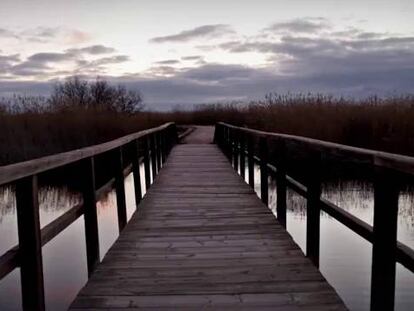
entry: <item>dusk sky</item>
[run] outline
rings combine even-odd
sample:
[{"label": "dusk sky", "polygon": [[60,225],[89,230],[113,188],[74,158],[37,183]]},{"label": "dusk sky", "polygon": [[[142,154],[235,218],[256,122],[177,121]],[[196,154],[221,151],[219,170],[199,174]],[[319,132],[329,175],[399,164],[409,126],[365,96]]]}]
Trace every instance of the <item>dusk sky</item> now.
[{"label": "dusk sky", "polygon": [[257,0],[253,1],[187,1],[79,0],[66,1],[54,0],[0,0],[0,97],[18,93],[47,95],[56,80],[75,75],[91,78],[99,76],[141,91],[148,108],[167,108],[179,104],[185,105],[221,101],[258,99],[270,92],[317,92],[358,97],[373,94],[385,95],[399,93],[414,93],[414,1],[410,0],[286,1]]}]

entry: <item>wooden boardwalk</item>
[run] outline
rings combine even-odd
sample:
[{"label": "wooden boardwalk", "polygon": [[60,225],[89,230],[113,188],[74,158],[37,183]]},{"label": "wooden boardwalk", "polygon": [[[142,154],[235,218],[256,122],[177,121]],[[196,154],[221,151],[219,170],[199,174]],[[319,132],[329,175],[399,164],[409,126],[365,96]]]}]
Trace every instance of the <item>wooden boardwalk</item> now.
[{"label": "wooden boardwalk", "polygon": [[199,310],[205,308],[224,310],[346,310],[345,306],[334,290],[305,256],[286,231],[279,225],[271,212],[259,199],[254,192],[233,170],[228,161],[216,145],[190,143],[174,147],[165,165],[128,224],[71,306],[72,310],[150,309],[157,310]]}]

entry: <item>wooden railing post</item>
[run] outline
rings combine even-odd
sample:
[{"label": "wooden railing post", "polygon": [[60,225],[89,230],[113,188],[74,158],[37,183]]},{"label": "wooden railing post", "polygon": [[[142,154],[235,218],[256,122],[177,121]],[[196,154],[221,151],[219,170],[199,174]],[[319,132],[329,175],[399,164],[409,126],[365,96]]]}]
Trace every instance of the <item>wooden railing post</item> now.
[{"label": "wooden railing post", "polygon": [[230,130],[227,126],[225,129],[225,153],[229,161],[232,163],[232,157],[231,140]]},{"label": "wooden railing post", "polygon": [[277,152],[277,156],[276,163],[277,161],[276,181],[276,185],[277,199],[276,206],[277,218],[280,224],[286,229],[286,210],[287,202],[286,204],[287,196],[287,191],[286,170],[286,166],[285,168],[286,163],[285,150],[284,144],[280,141],[279,146]]},{"label": "wooden railing post", "polygon": [[167,152],[167,143],[166,134],[166,130],[163,130],[161,133],[161,160],[162,164],[164,164],[166,160]]},{"label": "wooden railing post", "polygon": [[255,163],[254,158],[254,148],[253,139],[252,135],[248,135],[248,141],[247,145],[248,155],[248,172],[249,180],[249,184],[254,190],[254,167]]},{"label": "wooden railing post", "polygon": [[155,134],[152,134],[150,137],[150,148],[151,160],[151,164],[153,180],[154,181],[157,174],[157,168],[156,149],[156,141]]},{"label": "wooden railing post", "polygon": [[240,153],[239,151],[240,157],[240,173],[244,181],[245,179],[245,167],[246,151],[245,134],[242,132],[239,133]]},{"label": "wooden railing post", "polygon": [[16,186],[16,201],[18,226],[19,246],[22,299],[23,310],[45,310],[44,286],[41,243],[38,196],[37,176],[30,176],[17,181]]},{"label": "wooden railing post", "polygon": [[158,132],[155,134],[156,144],[157,166],[158,170],[157,171],[159,172],[161,168],[161,160],[162,154],[161,150],[162,146],[161,141],[161,137],[160,132]]},{"label": "wooden railing post", "polygon": [[82,188],[84,215],[85,231],[86,249],[87,257],[88,277],[90,277],[98,264],[100,260],[99,242],[98,223],[96,205],[96,199],[95,172],[94,157],[83,160],[82,167],[84,175],[82,179],[83,183],[83,190]]},{"label": "wooden railing post", "polygon": [[228,148],[229,160],[232,166],[233,166],[234,160],[233,140],[233,130],[230,128],[228,128]]},{"label": "wooden railing post", "polygon": [[374,184],[374,210],[373,233],[372,264],[371,289],[371,310],[394,310],[395,291],[396,259],[397,230],[398,208],[399,187],[396,180],[390,175],[383,172],[376,173]]},{"label": "wooden railing post", "polygon": [[150,147],[150,140],[149,142],[150,137],[149,136],[145,136],[144,138],[143,136],[144,155],[143,153],[144,160],[143,158],[144,163],[145,179],[146,190],[147,192],[151,184],[150,167],[150,161],[149,157]]},{"label": "wooden railing post", "polygon": [[141,179],[140,173],[139,152],[139,145],[138,140],[134,140],[131,145],[132,149],[132,171],[134,179],[134,186],[135,200],[136,208],[137,208],[142,198]]},{"label": "wooden railing post", "polygon": [[261,199],[264,204],[268,205],[268,168],[267,166],[268,162],[268,158],[267,141],[266,137],[260,137],[259,145],[260,163],[261,188]]},{"label": "wooden railing post", "polygon": [[306,256],[310,258],[313,264],[317,267],[319,267],[320,239],[320,207],[321,185],[320,159],[320,154],[311,155],[310,167],[307,168],[309,170],[306,183],[308,196],[307,199],[307,206],[306,249]]},{"label": "wooden railing post", "polygon": [[234,130],[233,133],[233,147],[234,165],[234,169],[238,174],[239,166],[239,134],[238,130]]},{"label": "wooden railing post", "polygon": [[124,178],[123,170],[124,168],[122,147],[118,147],[120,148],[116,148],[114,157],[115,165],[115,186],[117,203],[118,221],[119,232],[121,232],[125,226],[127,222],[126,203],[125,191]]},{"label": "wooden railing post", "polygon": [[213,142],[219,146],[221,149],[221,142],[220,144],[221,136],[221,125],[217,123],[216,122],[214,133]]}]

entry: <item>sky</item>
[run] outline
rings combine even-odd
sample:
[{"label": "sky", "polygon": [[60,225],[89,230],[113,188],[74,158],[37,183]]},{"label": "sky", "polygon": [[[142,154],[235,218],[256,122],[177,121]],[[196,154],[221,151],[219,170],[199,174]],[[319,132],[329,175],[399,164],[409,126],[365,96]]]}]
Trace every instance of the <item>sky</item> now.
[{"label": "sky", "polygon": [[0,0],[0,96],[9,96],[16,93],[34,95],[48,95],[56,82],[74,75],[89,79],[100,77],[142,92],[146,104],[149,109],[168,109],[176,107],[188,107],[194,104],[228,101],[246,101],[263,98],[268,93],[320,93],[344,96],[362,97],[377,94],[383,96],[414,92],[414,0],[325,0],[255,1],[233,0],[223,1],[172,0],[166,1],[110,0]]}]

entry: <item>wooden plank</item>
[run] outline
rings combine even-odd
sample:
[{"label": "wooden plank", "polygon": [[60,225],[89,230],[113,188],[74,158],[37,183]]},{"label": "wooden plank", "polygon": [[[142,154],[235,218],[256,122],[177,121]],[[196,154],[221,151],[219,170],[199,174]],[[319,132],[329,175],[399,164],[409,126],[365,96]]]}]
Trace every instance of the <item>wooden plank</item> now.
[{"label": "wooden plank", "polygon": [[140,308],[157,310],[170,309],[191,309],[198,310],[204,307],[215,309],[244,310],[270,309],[301,310],[347,310],[334,290],[277,221],[270,210],[264,205],[249,186],[234,172],[224,156],[215,145],[197,145],[176,145],[154,183],[141,201],[139,211],[133,215],[126,227],[71,306],[72,310],[98,310],[124,308],[131,310]]}]

